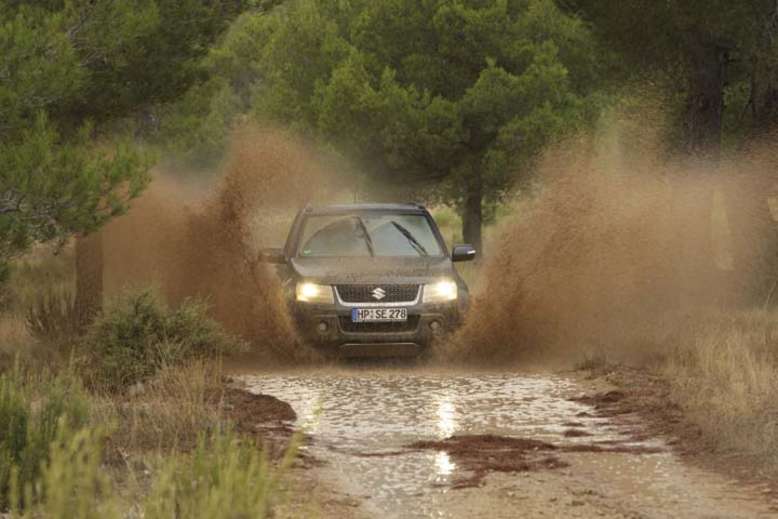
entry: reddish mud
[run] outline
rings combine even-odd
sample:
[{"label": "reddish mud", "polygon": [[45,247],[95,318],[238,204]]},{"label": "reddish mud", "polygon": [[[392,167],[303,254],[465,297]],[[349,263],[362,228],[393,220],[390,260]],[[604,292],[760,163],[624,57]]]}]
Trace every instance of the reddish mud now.
[{"label": "reddish mud", "polygon": [[504,437],[493,435],[462,435],[436,441],[418,441],[407,446],[411,449],[428,449],[446,452],[456,464],[469,473],[451,481],[451,488],[465,488],[481,485],[485,476],[490,472],[521,472],[568,467],[569,464],[548,453],[559,449],[555,445],[538,440]]},{"label": "reddish mud", "polygon": [[224,408],[229,418],[234,421],[239,431],[244,432],[256,432],[259,427],[264,429],[270,424],[287,430],[286,423],[296,421],[297,415],[289,404],[269,395],[251,393],[243,389],[227,388],[224,394]]},{"label": "reddish mud", "polygon": [[[289,404],[269,395],[251,393],[243,389],[228,386],[224,391],[222,404],[225,415],[234,425],[237,431],[246,437],[254,440],[272,460],[282,458],[288,447],[290,439],[295,432],[294,428],[290,425],[296,418],[296,414]],[[313,460],[306,456],[301,456],[300,461],[304,466],[312,464]]]},{"label": "reddish mud", "polygon": [[[521,472],[570,467],[569,463],[559,457],[560,453],[593,453],[652,454],[661,452],[665,449],[635,445],[627,445],[618,441],[606,440],[597,443],[558,445],[538,440],[490,435],[461,435],[437,441],[419,441],[407,446],[411,449],[428,449],[446,452],[462,468],[473,473],[467,477],[456,479],[451,483],[452,488],[463,488],[480,485],[487,474],[491,472]],[[581,430],[566,430],[562,435],[567,438],[590,437],[594,434]],[[552,451],[558,455],[545,454]]]}]

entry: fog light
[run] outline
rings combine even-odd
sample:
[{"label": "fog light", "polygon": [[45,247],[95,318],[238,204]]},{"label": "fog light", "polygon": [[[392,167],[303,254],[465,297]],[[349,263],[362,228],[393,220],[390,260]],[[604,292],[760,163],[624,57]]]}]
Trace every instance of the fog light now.
[{"label": "fog light", "polygon": [[437,334],[441,331],[442,327],[441,323],[437,320],[433,320],[429,325],[430,328],[432,332]]},{"label": "fog light", "polygon": [[318,325],[317,328],[319,332],[319,333],[324,334],[328,332],[329,326],[325,321],[321,321]]}]

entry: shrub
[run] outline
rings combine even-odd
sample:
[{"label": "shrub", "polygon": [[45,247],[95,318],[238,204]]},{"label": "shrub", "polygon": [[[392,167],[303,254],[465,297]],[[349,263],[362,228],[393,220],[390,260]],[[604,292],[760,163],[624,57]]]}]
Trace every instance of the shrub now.
[{"label": "shrub", "polygon": [[50,444],[58,437],[60,429],[75,430],[87,423],[89,415],[89,403],[83,390],[73,375],[68,372],[52,377],[45,373],[36,376],[23,370],[17,361],[15,368],[0,376],[0,510],[10,505],[9,493],[12,473],[20,489],[34,484],[40,476],[41,467],[48,460]]},{"label": "shrub", "polygon": [[207,306],[200,301],[188,300],[175,309],[168,309],[149,290],[140,293],[127,295],[115,301],[90,325],[84,339],[79,345],[90,359],[92,381],[110,391],[122,390],[139,382],[146,381],[164,366],[175,366],[194,359],[212,358],[242,349],[241,342],[225,333],[217,322],[207,317]]},{"label": "shrub", "polygon": [[[49,460],[43,468],[41,478],[35,486],[40,494],[39,499],[25,510],[17,509],[14,515],[21,518],[35,518],[42,517],[80,519],[119,519],[122,515],[114,499],[110,481],[101,466],[102,448],[105,434],[102,429],[83,429],[74,433],[69,431],[67,427],[61,427],[49,450]],[[27,485],[28,502],[33,487]]]},{"label": "shrub", "polygon": [[289,449],[279,468],[272,470],[265,456],[252,444],[244,443],[230,433],[224,433],[207,440],[201,439],[192,455],[173,458],[163,468],[153,487],[146,504],[144,517],[148,519],[168,519],[172,517],[185,517],[193,519],[234,519],[250,517],[260,519],[269,516],[273,502],[279,492],[279,477],[290,464],[295,454],[294,443]]}]

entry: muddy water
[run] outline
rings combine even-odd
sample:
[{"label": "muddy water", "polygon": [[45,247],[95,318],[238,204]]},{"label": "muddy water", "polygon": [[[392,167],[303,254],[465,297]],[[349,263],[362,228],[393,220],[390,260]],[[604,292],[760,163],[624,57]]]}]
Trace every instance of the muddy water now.
[{"label": "muddy water", "polygon": [[[487,517],[514,517],[520,508],[524,516],[559,515],[542,505],[536,509],[538,499],[556,503],[565,491],[592,497],[571,516],[602,516],[625,517],[751,517],[761,514],[760,509],[742,506],[743,493],[728,482],[688,469],[658,440],[632,441],[632,434],[639,425],[621,417],[618,424],[597,416],[589,405],[568,399],[583,392],[576,382],[557,375],[480,374],[419,372],[412,370],[353,370],[244,376],[244,380],[252,391],[270,394],[290,403],[298,414],[298,421],[314,439],[310,453],[327,463],[326,473],[343,492],[359,498],[366,516],[400,518],[431,517],[449,518],[482,516]],[[440,439],[459,434],[488,434],[537,439],[560,445],[577,443],[645,447],[660,451],[652,454],[592,453],[561,455],[570,468],[551,471],[555,483],[546,483],[519,502],[505,497],[517,495],[516,491],[502,492],[501,498],[489,497],[489,479],[485,488],[466,491],[451,488],[451,483],[464,475],[460,466],[445,452],[406,450],[406,446],[414,441]],[[541,478],[541,474],[505,474],[498,477],[512,485],[526,477]],[[569,438],[569,429],[576,429],[581,434]],[[522,484],[515,488],[521,494]]]}]

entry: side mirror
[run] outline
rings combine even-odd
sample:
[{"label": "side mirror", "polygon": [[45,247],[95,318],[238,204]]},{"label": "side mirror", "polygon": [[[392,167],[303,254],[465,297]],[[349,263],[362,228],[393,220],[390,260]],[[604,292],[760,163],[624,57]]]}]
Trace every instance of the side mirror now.
[{"label": "side mirror", "polygon": [[260,250],[258,257],[259,262],[265,263],[278,264],[282,264],[286,263],[286,259],[284,254],[283,249],[275,248],[268,248]]},{"label": "side mirror", "polygon": [[476,257],[477,251],[470,245],[465,244],[461,245],[454,245],[451,257],[453,262],[457,262],[472,261]]}]

